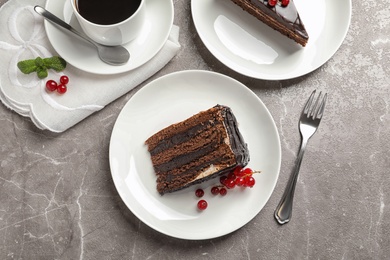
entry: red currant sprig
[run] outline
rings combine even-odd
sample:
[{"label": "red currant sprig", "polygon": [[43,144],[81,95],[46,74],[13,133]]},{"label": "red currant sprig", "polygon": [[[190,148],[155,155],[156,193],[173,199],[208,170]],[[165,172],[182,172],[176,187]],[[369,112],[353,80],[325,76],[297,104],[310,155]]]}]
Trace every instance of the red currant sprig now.
[{"label": "red currant sprig", "polygon": [[68,76],[64,75],[60,77],[60,83],[58,84],[53,80],[48,80],[46,83],[46,87],[47,91],[52,92],[56,91],[60,94],[64,94],[67,90],[67,84],[69,83],[69,79]]},{"label": "red currant sprig", "polygon": [[237,186],[242,187],[248,187],[252,188],[255,184],[255,179],[251,176],[255,173],[260,173],[260,171],[254,171],[250,168],[245,168],[237,167],[233,172],[229,173],[227,177],[224,176],[220,177],[220,181],[222,185],[226,186],[227,188],[231,189]]},{"label": "red currant sprig", "polygon": [[281,2],[281,6],[285,7],[289,4],[290,0],[268,0],[268,5],[272,7],[274,7],[278,2],[279,1]]},{"label": "red currant sprig", "polygon": [[[225,176],[220,176],[220,185],[216,185],[212,187],[210,191],[212,195],[218,195],[225,196],[228,189],[232,189],[237,186],[240,187],[244,187],[244,188],[248,187],[252,188],[255,184],[255,180],[252,175],[256,173],[260,173],[260,171],[254,171],[250,168],[236,167],[234,170]],[[197,208],[202,211],[206,209],[208,205],[206,200],[203,199],[198,201]],[[200,198],[204,196],[204,190],[199,188],[195,192],[196,197]]]}]

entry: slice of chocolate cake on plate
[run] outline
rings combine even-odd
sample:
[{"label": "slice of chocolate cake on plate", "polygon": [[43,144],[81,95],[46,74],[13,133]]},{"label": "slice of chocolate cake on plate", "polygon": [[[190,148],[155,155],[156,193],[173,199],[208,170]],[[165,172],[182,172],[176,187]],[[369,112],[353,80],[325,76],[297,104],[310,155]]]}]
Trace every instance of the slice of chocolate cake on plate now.
[{"label": "slice of chocolate cake on plate", "polygon": [[145,141],[149,151],[154,169],[157,176],[157,190],[161,195],[183,189],[190,186],[203,182],[231,171],[238,166],[245,167],[249,161],[249,155],[248,148],[239,130],[237,121],[232,111],[228,106],[217,105],[216,106],[201,112],[183,121],[169,126],[161,130],[150,137]]},{"label": "slice of chocolate cake on plate", "polygon": [[309,37],[304,25],[297,10],[293,0],[231,0],[240,7],[247,12],[263,22],[272,28],[278,31],[284,35],[292,39],[304,47],[307,44]]}]

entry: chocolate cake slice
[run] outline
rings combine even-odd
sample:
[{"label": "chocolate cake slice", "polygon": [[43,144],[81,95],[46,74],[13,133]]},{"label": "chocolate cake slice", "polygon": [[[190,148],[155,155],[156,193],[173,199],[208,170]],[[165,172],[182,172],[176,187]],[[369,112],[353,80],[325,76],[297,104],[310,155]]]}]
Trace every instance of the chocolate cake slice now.
[{"label": "chocolate cake slice", "polygon": [[302,22],[293,0],[286,1],[278,0],[231,0],[236,4],[244,10],[269,26],[290,38],[294,40],[303,46],[307,44],[309,37],[304,25]]},{"label": "chocolate cake slice", "polygon": [[145,141],[149,151],[154,169],[157,176],[157,190],[161,195],[183,189],[192,185],[200,183],[228,172],[238,166],[245,167],[249,161],[249,154],[247,146],[238,128],[238,124],[234,115],[229,107],[220,105],[216,106],[201,112],[181,122],[169,126],[161,130],[150,137]]}]

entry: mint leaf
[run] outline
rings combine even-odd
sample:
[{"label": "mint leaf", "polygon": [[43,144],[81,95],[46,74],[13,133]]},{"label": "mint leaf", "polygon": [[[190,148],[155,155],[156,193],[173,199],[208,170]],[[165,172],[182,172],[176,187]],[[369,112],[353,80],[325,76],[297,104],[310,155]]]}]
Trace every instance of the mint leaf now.
[{"label": "mint leaf", "polygon": [[48,72],[47,69],[52,69],[58,72],[63,71],[66,67],[66,62],[63,58],[56,56],[54,56],[50,58],[46,58],[42,59],[41,57],[34,58],[36,59],[31,59],[17,62],[17,66],[23,74],[29,74],[33,72],[37,72],[38,78],[42,79],[48,76]]},{"label": "mint leaf", "polygon": [[38,57],[35,59],[35,62],[36,66],[42,68],[42,69],[46,69],[46,65],[44,63],[42,58]]},{"label": "mint leaf", "polygon": [[57,56],[53,56],[55,57],[47,58],[43,59],[43,61],[47,68],[53,69],[58,72],[59,72],[65,69],[66,67],[66,61],[62,58]]},{"label": "mint leaf", "polygon": [[40,66],[37,70],[37,74],[40,79],[46,78],[48,75],[48,74],[47,70],[41,67]]},{"label": "mint leaf", "polygon": [[21,72],[25,74],[29,74],[36,71],[37,70],[37,66],[35,64],[35,60],[25,60],[17,63],[17,67],[19,68]]}]

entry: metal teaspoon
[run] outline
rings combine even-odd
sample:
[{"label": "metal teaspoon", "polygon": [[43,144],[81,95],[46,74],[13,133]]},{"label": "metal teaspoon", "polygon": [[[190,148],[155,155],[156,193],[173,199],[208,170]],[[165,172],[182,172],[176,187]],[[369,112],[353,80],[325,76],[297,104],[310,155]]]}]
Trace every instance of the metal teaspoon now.
[{"label": "metal teaspoon", "polygon": [[60,26],[69,31],[73,33],[96,47],[98,52],[99,58],[104,62],[111,65],[122,65],[126,63],[129,59],[130,55],[127,49],[120,45],[116,46],[105,46],[97,43],[90,39],[85,35],[76,30],[70,25],[65,22],[50,12],[38,5],[37,4],[34,8],[35,11],[46,19],[50,22]]}]

